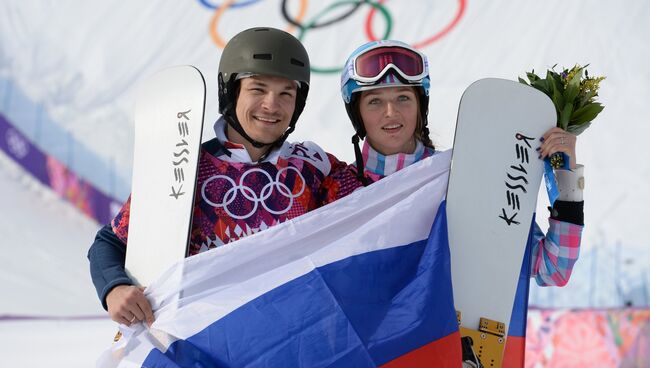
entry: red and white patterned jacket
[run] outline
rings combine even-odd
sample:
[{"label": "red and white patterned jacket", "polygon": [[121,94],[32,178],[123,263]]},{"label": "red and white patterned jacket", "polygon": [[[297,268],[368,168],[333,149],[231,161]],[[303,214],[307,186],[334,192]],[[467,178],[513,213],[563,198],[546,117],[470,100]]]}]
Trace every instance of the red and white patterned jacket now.
[{"label": "red and white patterned jacket", "polygon": [[[216,140],[205,143],[200,152],[193,217],[188,255],[193,255],[231,242],[306,213],[320,206],[324,201],[318,196],[324,192],[322,187],[325,177],[333,170],[339,170],[346,165],[312,142],[294,143],[285,143],[260,162],[252,162],[244,146],[227,141],[224,132],[225,122],[221,119],[215,124]],[[127,243],[130,208],[130,200],[127,201],[112,222],[113,231],[122,242]]]}]

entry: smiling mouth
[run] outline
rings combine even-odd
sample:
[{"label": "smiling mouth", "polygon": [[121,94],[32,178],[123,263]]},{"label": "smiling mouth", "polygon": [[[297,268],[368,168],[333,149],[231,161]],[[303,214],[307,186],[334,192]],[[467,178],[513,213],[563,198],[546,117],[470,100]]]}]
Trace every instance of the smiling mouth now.
[{"label": "smiling mouth", "polygon": [[399,129],[403,127],[403,125],[401,124],[393,124],[382,127],[381,129],[385,131],[394,131]]},{"label": "smiling mouth", "polygon": [[271,118],[259,116],[253,116],[255,119],[263,123],[272,124],[278,123],[282,120],[275,118]]}]

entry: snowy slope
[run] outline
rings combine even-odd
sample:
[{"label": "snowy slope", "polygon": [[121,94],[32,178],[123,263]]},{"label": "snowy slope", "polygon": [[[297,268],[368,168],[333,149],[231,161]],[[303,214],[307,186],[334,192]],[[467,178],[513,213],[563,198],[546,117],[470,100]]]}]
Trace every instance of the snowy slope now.
[{"label": "snowy slope", "polygon": [[99,225],[90,220],[29,177],[0,152],[0,209],[2,216],[0,222],[0,302],[0,354],[3,367],[91,367],[101,352],[109,346],[116,331],[116,325],[107,318],[97,299],[90,280],[85,253]]},{"label": "snowy slope", "polygon": [[12,321],[0,321],[0,353],[2,357],[2,367],[9,367],[31,368],[44,367],[69,368],[86,368],[95,366],[96,360],[111,343],[117,330],[116,326],[110,320],[104,319],[72,320],[60,319],[50,319],[46,320]]},{"label": "snowy slope", "polygon": [[2,193],[2,221],[0,221],[0,251],[3,255],[0,261],[0,294],[12,296],[0,300],[0,315],[39,316],[61,316],[100,315],[103,310],[98,302],[90,280],[88,264],[85,254],[99,226],[65,202],[27,176],[3,155],[0,159],[0,193]]},{"label": "snowy slope", "polygon": [[[438,34],[442,37],[420,49],[430,57],[432,83],[429,124],[434,142],[441,148],[451,147],[458,103],[463,90],[476,79],[491,77],[514,79],[533,68],[538,72],[557,63],[561,66],[591,63],[590,74],[607,76],[600,94],[606,109],[588,131],[579,137],[578,160],[586,166],[586,225],[582,254],[569,286],[563,289],[531,289],[531,303],[546,306],[614,306],[629,298],[647,306],[650,293],[650,243],[646,234],[650,226],[650,163],[645,147],[650,128],[645,107],[650,99],[650,48],[650,4],[642,0],[550,1],[395,0],[384,3],[391,20],[391,37],[414,43]],[[281,1],[245,1],[251,5],[229,8],[220,15],[206,6],[217,1],[124,2],[116,0],[102,1],[30,2],[11,0],[0,2],[0,77],[7,78],[74,139],[116,168],[118,178],[131,176],[133,96],[138,81],[169,65],[194,64],[204,72],[208,86],[205,140],[213,136],[209,122],[217,118],[216,73],[221,50],[213,40],[214,33],[226,40],[245,27],[265,25],[286,29],[289,24],[282,18]],[[110,320],[94,318],[104,315],[90,282],[86,252],[98,226],[30,180],[2,156],[0,160],[0,273],[0,316],[92,317],[88,319],[0,320],[0,354],[4,366],[44,366],[91,367],[99,352],[109,345],[115,328]],[[338,93],[338,74],[313,73],[309,102],[293,136],[295,140],[317,140],[323,147],[350,162],[353,156],[349,138],[353,133]],[[370,8],[364,4],[341,22],[304,33],[304,42],[316,67],[338,66],[355,47],[367,40],[365,28]],[[307,4],[305,20],[312,19],[335,1],[288,2],[289,14],[300,14],[299,3]],[[9,85],[0,85],[0,110],[11,106]],[[379,12],[370,23],[378,36],[388,27],[386,21]],[[349,4],[327,12],[319,21],[331,20],[351,9]],[[48,143],[44,150],[65,151],[66,140]],[[15,121],[25,127],[39,127],[32,121]],[[38,117],[38,111],[23,112],[25,116]],[[444,32],[458,14],[460,21]],[[30,351],[39,344],[39,355]]]},{"label": "snowy slope", "polygon": [[[587,168],[587,213],[586,246],[621,243],[625,246],[648,246],[646,231],[650,222],[650,194],[646,184],[650,178],[650,163],[641,149],[650,130],[644,105],[650,98],[650,70],[645,63],[650,57],[650,4],[642,0],[627,1],[624,5],[612,0],[584,1],[495,1],[449,0],[432,2],[425,0],[395,0],[383,4],[391,20],[391,37],[414,43],[438,35],[442,36],[421,48],[430,58],[432,82],[430,124],[434,142],[444,149],[451,146],[458,102],[463,90],[473,81],[486,77],[516,78],[534,67],[538,72],[557,63],[561,66],[590,63],[592,75],[607,75],[600,96],[606,108],[592,127],[579,138],[578,158]],[[329,21],[351,10],[350,4],[325,11],[334,1],[307,2],[245,1],[249,5],[229,8],[218,14],[207,5],[221,2],[192,1],[136,2],[107,1],[27,2],[13,0],[0,3],[0,76],[10,76],[25,94],[42,105],[49,115],[97,154],[113,161],[121,177],[129,177],[131,167],[133,92],[138,81],[168,65],[194,64],[204,72],[208,86],[206,139],[212,136],[210,121],[217,119],[216,74],[221,49],[212,38],[227,40],[245,27],[265,25],[291,29],[282,16],[281,3],[288,3],[287,13],[298,16],[300,3],[305,4],[305,20]],[[353,156],[349,138],[353,132],[338,95],[338,74],[313,73],[311,95],[293,138],[313,139],[348,162]],[[352,49],[367,40],[366,27],[370,6],[362,5],[344,20],[302,34],[314,66],[324,68],[339,66]],[[370,22],[374,34],[382,35],[388,24],[380,12]]]}]

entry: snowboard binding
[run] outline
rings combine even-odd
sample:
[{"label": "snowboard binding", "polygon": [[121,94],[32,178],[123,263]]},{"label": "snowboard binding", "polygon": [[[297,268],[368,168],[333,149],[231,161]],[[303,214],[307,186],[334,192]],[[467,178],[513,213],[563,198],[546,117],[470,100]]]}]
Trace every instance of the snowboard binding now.
[{"label": "snowboard binding", "polygon": [[505,334],[506,329],[504,323],[484,318],[480,318],[479,328],[476,330],[461,326],[461,312],[457,310],[457,316],[461,337],[463,368],[476,368],[501,367],[502,365],[506,339]]}]

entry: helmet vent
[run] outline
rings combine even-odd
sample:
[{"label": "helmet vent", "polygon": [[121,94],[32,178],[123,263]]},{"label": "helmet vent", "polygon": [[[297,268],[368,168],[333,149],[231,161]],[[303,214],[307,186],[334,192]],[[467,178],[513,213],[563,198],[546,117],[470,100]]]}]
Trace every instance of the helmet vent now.
[{"label": "helmet vent", "polygon": [[266,54],[254,54],[253,57],[255,59],[268,60],[272,60],[272,54],[264,53]]},{"label": "helmet vent", "polygon": [[296,65],[302,67],[306,66],[305,65],[303,62],[294,58],[291,58],[290,61],[292,65]]}]

